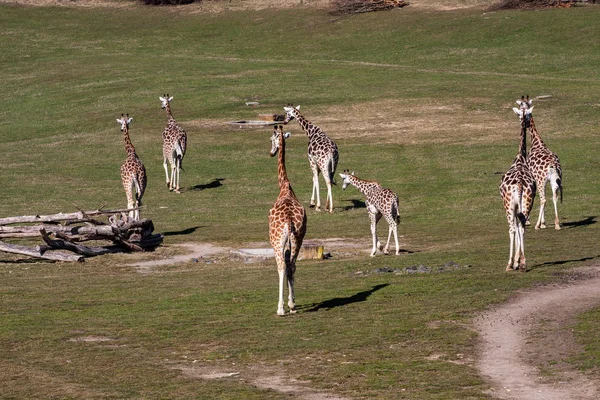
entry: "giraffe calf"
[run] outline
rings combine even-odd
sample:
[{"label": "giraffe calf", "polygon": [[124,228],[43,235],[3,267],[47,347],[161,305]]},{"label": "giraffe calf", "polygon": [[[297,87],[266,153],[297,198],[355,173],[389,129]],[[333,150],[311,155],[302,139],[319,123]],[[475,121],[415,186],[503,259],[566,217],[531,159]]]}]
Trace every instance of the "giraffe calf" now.
[{"label": "giraffe calf", "polygon": [[[353,185],[362,193],[366,196],[366,201],[367,209],[371,223],[371,230],[373,242],[371,257],[375,256],[377,249],[383,250],[384,254],[389,254],[389,248],[392,232],[394,235],[397,256],[400,251],[399,246],[397,229],[400,218],[399,213],[399,203],[397,195],[389,189],[383,188],[377,181],[368,181],[360,179],[348,170],[344,170],[344,173],[339,174],[343,181],[342,189],[345,190],[348,185]],[[383,215],[389,225],[388,240],[384,249],[377,237],[376,230],[376,226]]]}]

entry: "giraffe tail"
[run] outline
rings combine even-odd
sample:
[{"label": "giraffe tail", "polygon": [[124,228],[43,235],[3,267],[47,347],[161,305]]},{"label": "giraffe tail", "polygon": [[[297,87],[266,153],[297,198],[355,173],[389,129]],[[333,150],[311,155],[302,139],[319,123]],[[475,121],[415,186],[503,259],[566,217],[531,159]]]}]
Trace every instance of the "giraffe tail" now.
[{"label": "giraffe tail", "polygon": [[523,212],[523,186],[521,182],[519,182],[516,188],[513,189],[512,195],[511,206],[513,210],[514,216],[514,220],[519,220],[524,227],[527,219]]},{"label": "giraffe tail", "polygon": [[140,182],[137,176],[133,176],[133,180],[136,191],[135,192],[135,196],[136,202],[138,207],[142,205],[142,198],[143,194]]},{"label": "giraffe tail", "polygon": [[548,173],[552,187],[553,192],[557,192],[556,191],[560,192],[560,201],[562,205],[563,199],[563,194],[562,179],[561,175],[558,171],[558,170],[555,166],[551,166]]},{"label": "giraffe tail", "polygon": [[330,183],[337,186],[337,184],[335,180],[335,170],[336,166],[333,157],[329,159],[328,164],[328,172],[330,180]]},{"label": "giraffe tail", "polygon": [[400,222],[399,207],[399,201],[397,197],[396,197],[395,201],[392,205],[392,216],[394,220],[395,220],[397,224]]},{"label": "giraffe tail", "polygon": [[183,151],[180,142],[178,141],[175,146],[174,151],[175,161],[177,165],[178,165],[180,169],[185,171],[183,167],[182,160],[183,162]]},{"label": "giraffe tail", "polygon": [[281,249],[284,255],[284,259],[286,264],[286,269],[290,265],[291,259],[291,250],[292,246],[291,239],[294,228],[291,218],[288,218],[284,226],[283,232],[283,236],[281,241],[282,249]]}]

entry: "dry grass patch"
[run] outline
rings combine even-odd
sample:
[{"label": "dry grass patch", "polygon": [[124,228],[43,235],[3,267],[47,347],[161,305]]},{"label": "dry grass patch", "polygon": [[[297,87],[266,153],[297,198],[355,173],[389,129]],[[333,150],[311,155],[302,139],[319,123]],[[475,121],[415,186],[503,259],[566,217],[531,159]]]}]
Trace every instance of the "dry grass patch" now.
[{"label": "dry grass patch", "polygon": [[334,139],[362,139],[379,143],[409,145],[435,143],[461,143],[468,144],[501,142],[513,136],[516,123],[507,104],[506,110],[469,110],[463,104],[445,103],[430,99],[415,101],[392,99],[344,106],[335,106],[322,109],[303,109],[304,116],[312,122],[318,125]]}]

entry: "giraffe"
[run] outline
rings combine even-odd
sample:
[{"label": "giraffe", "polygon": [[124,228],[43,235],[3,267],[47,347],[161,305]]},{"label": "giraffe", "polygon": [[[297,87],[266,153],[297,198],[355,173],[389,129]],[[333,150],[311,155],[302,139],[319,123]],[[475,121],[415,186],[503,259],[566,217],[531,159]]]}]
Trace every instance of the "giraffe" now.
[{"label": "giraffe", "polygon": [[531,109],[518,110],[521,118],[521,129],[519,151],[511,166],[507,172],[503,175],[499,189],[503,202],[509,227],[509,239],[510,243],[509,258],[506,271],[519,270],[526,272],[526,262],[524,250],[524,235],[525,225],[532,207],[536,192],[536,182],[528,167],[526,157],[527,153],[526,146],[526,136],[529,125],[531,113]]},{"label": "giraffe", "polygon": [[[180,171],[182,169],[182,161],[186,153],[187,141],[187,134],[177,123],[172,114],[170,103],[173,98],[167,94],[162,97],[158,96],[162,103],[161,107],[166,110],[168,122],[162,134],[163,140],[163,165],[165,170],[167,187],[172,191],[180,194]],[[170,178],[167,163],[169,162],[171,169],[171,173]]]},{"label": "giraffe", "polygon": [[[120,169],[122,182],[127,198],[127,209],[138,208],[142,205],[142,198],[146,189],[147,179],[145,167],[137,155],[134,147],[130,139],[129,132],[129,126],[133,118],[121,114],[121,118],[116,121],[121,125],[121,129],[123,135],[127,157]],[[139,220],[140,216],[139,209],[129,211],[129,217],[135,220]]]},{"label": "giraffe", "polygon": [[[353,185],[362,193],[366,196],[366,201],[367,209],[371,223],[371,230],[373,242],[371,257],[375,256],[377,249],[383,250],[384,254],[388,254],[391,237],[393,232],[396,246],[396,255],[399,255],[399,246],[397,228],[400,220],[399,211],[399,203],[397,195],[390,190],[382,187],[378,182],[363,180],[357,177],[354,172],[350,173],[349,170],[344,170],[344,173],[339,174],[343,181],[342,189],[345,190],[349,184]],[[389,226],[389,230],[387,242],[384,249],[376,236],[376,226],[383,215]]]},{"label": "giraffe", "polygon": [[315,207],[315,194],[316,196],[316,210],[320,212],[321,208],[318,175],[321,171],[327,187],[327,198],[325,207],[331,213],[333,213],[333,204],[331,184],[335,184],[334,177],[339,157],[337,145],[317,126],[305,119],[299,112],[300,106],[295,107],[289,106],[284,108],[286,115],[283,123],[286,124],[295,118],[301,127],[308,136],[309,140],[308,145],[308,156],[310,167],[313,173],[313,189],[310,203],[311,207]]},{"label": "giraffe", "polygon": [[287,176],[285,161],[285,140],[291,135],[288,133],[284,134],[282,125],[274,127],[274,132],[271,138],[271,148],[270,157],[275,156],[279,151],[278,162],[278,181],[280,189],[279,195],[274,205],[270,210],[268,218],[269,222],[270,242],[275,254],[279,278],[279,297],[277,314],[281,316],[285,315],[283,298],[285,281],[287,277],[289,295],[288,304],[291,313],[295,313],[294,278],[297,257],[299,253],[306,230],[307,218],[305,210],[296,197]]},{"label": "giraffe", "polygon": [[[540,200],[540,208],[538,220],[535,226],[535,230],[546,228],[545,219],[545,211],[546,197],[545,190],[547,182],[550,182],[552,191],[555,216],[555,230],[561,230],[557,206],[558,194],[560,191],[560,200],[562,204],[562,170],[560,161],[557,155],[547,148],[537,130],[533,118],[532,114],[529,119],[529,127],[531,138],[531,144],[527,159],[528,166],[536,181],[537,190]],[[533,109],[532,102],[528,95],[526,100],[523,95],[521,99],[517,101],[521,109]],[[518,114],[518,108],[513,108],[514,112]]]}]

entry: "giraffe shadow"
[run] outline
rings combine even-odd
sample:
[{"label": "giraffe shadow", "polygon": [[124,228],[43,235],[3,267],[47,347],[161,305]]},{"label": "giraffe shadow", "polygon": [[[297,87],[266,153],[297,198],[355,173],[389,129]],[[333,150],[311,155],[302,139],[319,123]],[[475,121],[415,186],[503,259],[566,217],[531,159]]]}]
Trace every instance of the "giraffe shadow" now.
[{"label": "giraffe shadow", "polygon": [[344,205],[343,210],[346,211],[357,208],[366,208],[366,203],[362,200],[354,199],[350,199],[352,200],[347,200],[345,201],[350,202],[353,204],[351,205],[345,206]]},{"label": "giraffe shadow", "polygon": [[581,220],[577,221],[566,222],[561,224],[562,227],[570,228],[574,228],[591,225],[596,223],[597,221],[596,220],[597,216],[589,216]]},{"label": "giraffe shadow", "polygon": [[225,180],[224,178],[214,178],[212,182],[205,184],[200,184],[190,187],[189,191],[190,190],[194,191],[198,190],[212,189],[217,188],[223,186],[221,182]]},{"label": "giraffe shadow", "polygon": [[192,227],[185,229],[177,231],[172,231],[164,232],[163,235],[166,236],[171,236],[186,235],[190,234],[194,232],[198,229],[204,227],[202,226],[194,226],[196,227]]},{"label": "giraffe shadow", "polygon": [[548,266],[553,266],[566,264],[574,262],[581,262],[593,260],[600,257],[600,254],[595,256],[585,257],[577,259],[573,259],[556,261],[552,261],[539,264],[529,267],[528,265],[528,270],[532,270],[543,267]]},{"label": "giraffe shadow", "polygon": [[354,303],[363,302],[367,300],[370,295],[379,290],[389,286],[389,283],[374,286],[374,287],[369,290],[363,291],[347,297],[339,297],[327,300],[320,303],[314,303],[309,305],[303,306],[299,306],[298,308],[306,312],[315,312],[321,310],[321,309],[330,310],[336,307],[345,306]]}]

